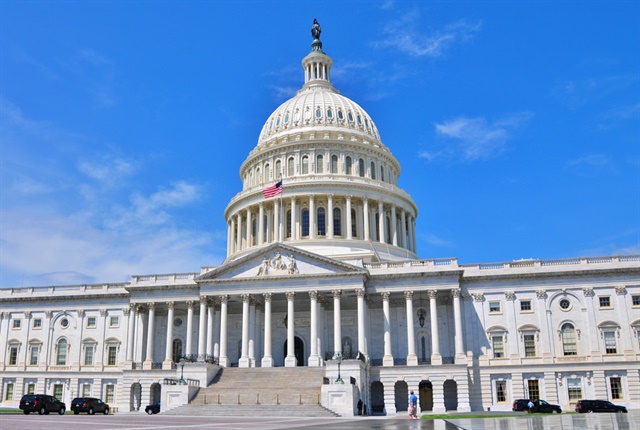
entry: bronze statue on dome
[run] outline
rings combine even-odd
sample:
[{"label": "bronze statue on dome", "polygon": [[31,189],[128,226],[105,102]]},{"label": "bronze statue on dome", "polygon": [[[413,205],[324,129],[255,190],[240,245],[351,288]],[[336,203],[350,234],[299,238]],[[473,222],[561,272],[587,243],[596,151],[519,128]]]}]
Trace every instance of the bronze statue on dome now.
[{"label": "bronze statue on dome", "polygon": [[312,25],[311,33],[314,39],[318,39],[319,40],[321,32],[322,31],[317,19],[314,18],[313,27]]}]

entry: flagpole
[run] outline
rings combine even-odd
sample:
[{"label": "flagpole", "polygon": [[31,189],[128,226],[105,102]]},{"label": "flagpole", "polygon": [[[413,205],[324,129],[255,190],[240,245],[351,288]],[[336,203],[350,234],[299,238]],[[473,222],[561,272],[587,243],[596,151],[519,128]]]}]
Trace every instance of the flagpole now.
[{"label": "flagpole", "polygon": [[279,226],[278,237],[278,242],[284,242],[284,236],[285,234],[283,230],[286,229],[286,221],[283,216],[284,211],[283,206],[283,192],[284,190],[282,180],[282,173],[280,172],[281,191],[280,194],[280,216],[279,216],[282,227]]}]

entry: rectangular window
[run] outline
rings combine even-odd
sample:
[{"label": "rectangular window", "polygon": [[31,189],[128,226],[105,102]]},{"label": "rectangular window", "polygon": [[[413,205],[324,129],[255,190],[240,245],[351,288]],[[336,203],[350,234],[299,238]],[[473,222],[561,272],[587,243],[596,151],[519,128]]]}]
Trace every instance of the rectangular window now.
[{"label": "rectangular window", "polygon": [[525,357],[535,357],[536,355],[535,335],[531,334],[524,335],[524,337]]},{"label": "rectangular window", "polygon": [[617,354],[617,348],[615,336],[615,332],[610,331],[612,332],[604,332],[604,336],[605,348],[606,354]]},{"label": "rectangular window", "polygon": [[497,402],[506,402],[507,400],[507,382],[505,381],[495,381],[496,385],[496,398]]},{"label": "rectangular window", "polygon": [[521,312],[528,312],[532,311],[532,307],[531,300],[521,300],[520,303],[520,308]]},{"label": "rectangular window", "polygon": [[90,397],[91,395],[91,385],[89,384],[83,384],[82,389],[82,396],[85,397]]},{"label": "rectangular window", "polygon": [[504,357],[504,355],[503,336],[493,336],[492,339],[492,344],[493,354],[494,358],[499,358]]},{"label": "rectangular window", "polygon": [[500,313],[501,311],[500,302],[498,301],[492,301],[494,302],[489,302],[489,312],[492,313]]},{"label": "rectangular window", "polygon": [[85,348],[85,356],[84,365],[93,365],[94,357],[94,346],[92,345],[87,345]]},{"label": "rectangular window", "polygon": [[105,403],[109,403],[110,404],[114,403],[114,399],[115,387],[114,385],[107,385],[105,391]]},{"label": "rectangular window", "polygon": [[640,305],[640,295],[632,295],[632,306],[637,307],[639,307]]},{"label": "rectangular window", "polygon": [[567,383],[568,397],[570,402],[576,402],[583,398],[582,391],[581,379],[577,378],[573,378],[571,379],[567,379]]},{"label": "rectangular window", "polygon": [[619,377],[611,377],[610,380],[611,396],[613,400],[616,400],[623,399],[623,394],[622,389],[621,378]]},{"label": "rectangular window", "polygon": [[12,328],[15,329],[20,329],[21,325],[21,320],[19,319],[14,319],[12,323]]},{"label": "rectangular window", "polygon": [[529,380],[527,381],[528,393],[529,399],[534,400],[539,400],[540,398],[539,381],[537,380]]},{"label": "rectangular window", "polygon": [[58,399],[62,399],[63,397],[63,384],[54,384],[53,395],[54,397]]},{"label": "rectangular window", "polygon": [[610,297],[608,296],[603,296],[599,297],[599,302],[600,308],[607,308],[611,307]]},{"label": "rectangular window", "polygon": [[40,318],[35,318],[33,321],[33,328],[36,329],[40,329],[42,326],[42,319]]},{"label": "rectangular window", "polygon": [[8,401],[13,401],[14,385],[13,383],[7,383],[6,385],[6,389],[5,400]]},{"label": "rectangular window", "polygon": [[110,318],[110,324],[109,322],[110,327],[118,327],[119,325],[119,317],[117,316],[113,316],[111,317]]},{"label": "rectangular window", "polygon": [[39,357],[39,345],[32,345],[31,348],[30,358],[30,362],[28,363],[33,366],[38,365]]},{"label": "rectangular window", "polygon": [[28,383],[27,386],[27,390],[26,394],[34,394],[35,392],[35,383]]},{"label": "rectangular window", "polygon": [[115,366],[117,361],[117,347],[115,346],[109,346],[108,349],[108,361],[107,365],[111,366]]},{"label": "rectangular window", "polygon": [[9,362],[8,364],[13,366],[17,365],[18,347],[16,346],[11,346],[9,352]]},{"label": "rectangular window", "polygon": [[96,317],[88,317],[87,320],[87,328],[95,328],[96,326]]}]

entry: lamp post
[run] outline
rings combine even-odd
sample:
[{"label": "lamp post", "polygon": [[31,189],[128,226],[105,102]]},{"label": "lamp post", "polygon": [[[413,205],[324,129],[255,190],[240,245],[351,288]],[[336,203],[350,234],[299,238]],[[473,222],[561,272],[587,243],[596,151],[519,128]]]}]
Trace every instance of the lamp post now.
[{"label": "lamp post", "polygon": [[338,383],[343,384],[344,382],[341,377],[340,370],[341,363],[342,359],[342,356],[340,352],[337,352],[335,358],[336,359],[338,366],[338,375],[336,381],[335,379],[335,383]]},{"label": "lamp post", "polygon": [[181,366],[181,377],[178,383],[180,385],[185,385],[187,384],[184,378],[184,366],[186,361],[184,356],[182,356],[179,362]]}]

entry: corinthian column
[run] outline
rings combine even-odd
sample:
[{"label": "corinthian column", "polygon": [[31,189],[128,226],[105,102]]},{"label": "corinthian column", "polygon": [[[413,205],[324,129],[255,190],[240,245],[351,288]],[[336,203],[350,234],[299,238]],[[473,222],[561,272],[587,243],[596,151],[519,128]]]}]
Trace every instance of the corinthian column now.
[{"label": "corinthian column", "polygon": [[130,310],[128,322],[128,328],[127,351],[127,361],[133,361],[134,349],[135,330],[136,314],[136,306],[133,304],[129,304]]},{"label": "corinthian column", "polygon": [[440,353],[439,344],[438,320],[437,313],[437,304],[436,300],[437,294],[437,290],[431,289],[433,290],[428,290],[428,293],[430,301],[430,310],[432,342],[432,348],[431,365],[442,365],[442,357]]},{"label": "corinthian column", "polygon": [[463,335],[461,313],[460,302],[461,292],[460,288],[455,288],[450,291],[453,297],[454,318],[455,338],[455,360],[456,364],[466,364],[466,355],[464,350]]},{"label": "corinthian column", "polygon": [[384,347],[383,366],[394,366],[394,360],[392,355],[391,340],[391,335],[390,310],[389,303],[390,293],[388,292],[381,293],[383,301],[384,329]]},{"label": "corinthian column", "polygon": [[287,325],[287,355],[285,359],[285,367],[295,367],[297,364],[295,353],[295,330],[294,323],[295,319],[294,306],[294,302],[295,292],[287,292],[286,295],[288,304]]},{"label": "corinthian column", "polygon": [[163,369],[171,369],[173,360],[172,354],[173,350],[173,328],[174,312],[175,302],[170,301],[166,303],[168,309],[167,324],[166,340],[165,355],[165,359],[163,365]]},{"label": "corinthian column", "polygon": [[249,306],[250,294],[242,294],[241,297],[243,302],[242,313],[242,329],[241,352],[241,356],[239,360],[238,367],[242,367],[244,368],[249,367],[248,347],[249,335]]},{"label": "corinthian column", "polygon": [[195,301],[187,301],[187,305],[188,309],[187,316],[186,351],[185,355],[189,356],[193,355],[192,343],[193,319],[193,310],[195,305]]},{"label": "corinthian column", "polygon": [[367,350],[366,346],[365,325],[364,299],[365,293],[365,289],[356,289],[357,301],[357,315],[358,323],[357,327],[358,345],[358,352],[365,354]]},{"label": "corinthian column", "polygon": [[407,365],[418,365],[418,359],[415,350],[414,320],[413,317],[413,307],[412,303],[413,291],[405,291],[404,293],[406,301],[407,334],[408,350],[407,361]]},{"label": "corinthian column", "polygon": [[198,345],[197,351],[198,357],[198,361],[204,361],[206,352],[206,331],[207,323],[206,325],[207,317],[207,298],[201,295],[200,300],[199,328]]},{"label": "corinthian column", "polygon": [[341,290],[332,290],[332,294],[334,299],[334,355],[341,351],[341,315],[340,300],[341,294]]},{"label": "corinthian column", "polygon": [[220,334],[220,346],[219,365],[225,367],[229,367],[229,360],[227,356],[227,327],[228,303],[229,295],[220,295],[221,311]]},{"label": "corinthian column", "polygon": [[350,240],[353,238],[352,235],[352,223],[351,202],[352,196],[347,194],[346,199],[346,226],[345,224],[346,231],[346,235],[344,234],[343,233],[343,238],[345,235],[347,239]]},{"label": "corinthian column", "polygon": [[271,332],[271,303],[272,293],[263,293],[264,301],[264,355],[261,362],[261,367],[273,367],[272,349]]},{"label": "corinthian column", "polygon": [[309,291],[310,301],[310,355],[308,359],[308,366],[320,366],[320,358],[318,354],[318,336],[317,331],[318,327],[317,310],[317,305],[318,291]]},{"label": "corinthian column", "polygon": [[148,303],[148,321],[146,353],[146,358],[145,362],[144,367],[150,369],[152,368],[153,359],[154,339],[155,335],[154,331],[155,309],[155,303],[151,302],[153,303]]},{"label": "corinthian column", "polygon": [[369,207],[368,200],[365,196],[365,198],[363,198],[363,213],[364,221],[363,219],[364,235],[364,240],[366,241],[371,239],[370,234],[369,211]]}]

